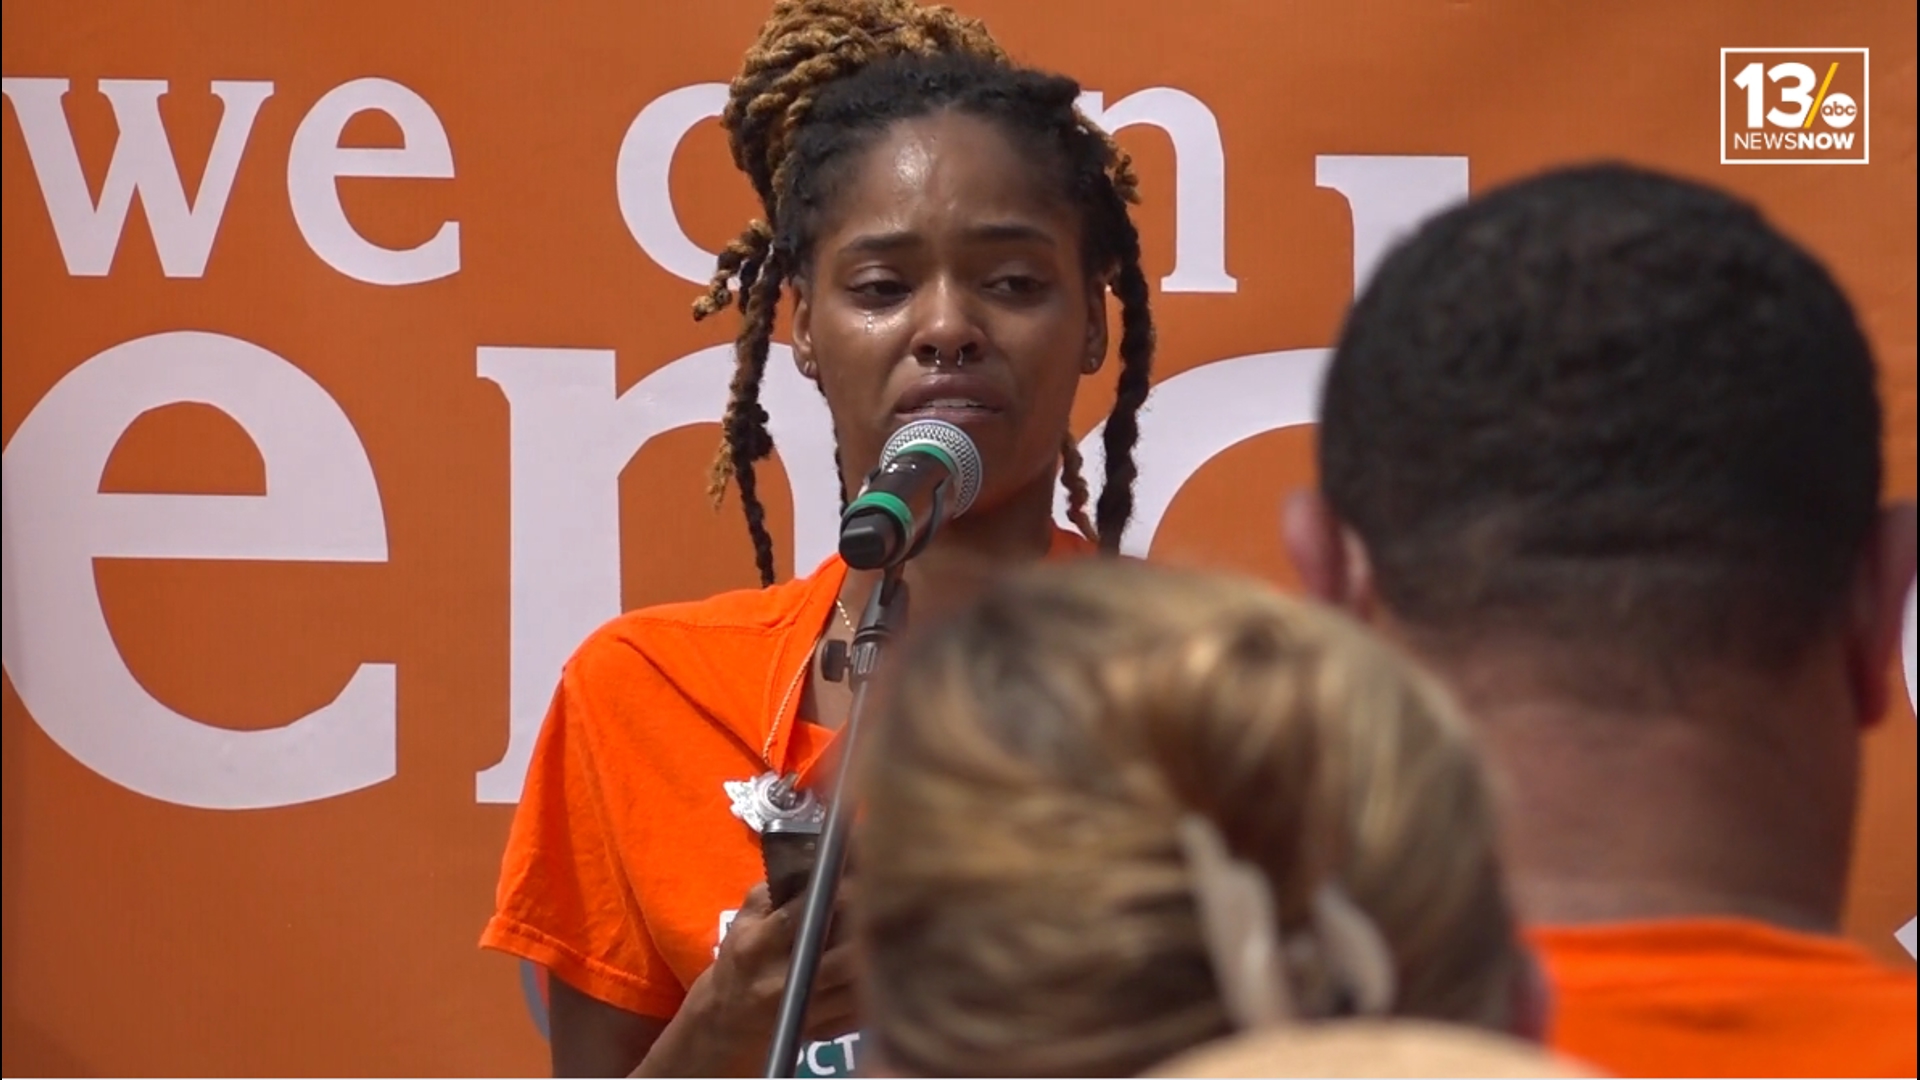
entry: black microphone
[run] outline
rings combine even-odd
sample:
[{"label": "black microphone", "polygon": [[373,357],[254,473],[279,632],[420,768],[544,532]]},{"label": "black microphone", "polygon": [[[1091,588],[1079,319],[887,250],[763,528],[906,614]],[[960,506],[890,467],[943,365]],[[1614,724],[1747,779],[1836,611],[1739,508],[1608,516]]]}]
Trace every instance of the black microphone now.
[{"label": "black microphone", "polygon": [[843,511],[839,544],[840,555],[852,569],[869,570],[893,566],[916,555],[945,521],[964,513],[974,502],[982,484],[982,461],[977,447],[961,428],[945,421],[926,419],[906,423],[885,443],[879,465],[858,495]]}]

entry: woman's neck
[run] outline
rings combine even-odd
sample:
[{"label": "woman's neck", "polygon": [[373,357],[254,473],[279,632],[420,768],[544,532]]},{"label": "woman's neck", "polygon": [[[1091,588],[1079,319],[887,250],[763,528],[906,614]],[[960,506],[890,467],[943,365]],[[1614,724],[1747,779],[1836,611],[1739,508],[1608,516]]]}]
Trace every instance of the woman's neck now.
[{"label": "woman's neck", "polygon": [[[1053,475],[1045,474],[991,509],[970,513],[945,523],[923,551],[906,564],[902,577],[909,590],[909,620],[918,626],[969,603],[1007,569],[1045,557],[1051,545],[1053,530]],[[841,593],[841,600],[856,621],[882,576],[878,571],[851,571]]]}]

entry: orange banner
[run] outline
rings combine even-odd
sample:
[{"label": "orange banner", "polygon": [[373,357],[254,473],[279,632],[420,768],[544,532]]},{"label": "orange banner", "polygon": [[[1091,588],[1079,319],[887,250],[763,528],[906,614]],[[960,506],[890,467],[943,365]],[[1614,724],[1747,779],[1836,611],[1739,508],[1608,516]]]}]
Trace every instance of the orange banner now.
[{"label": "orange banner", "polygon": [[[532,1074],[546,1069],[531,985],[510,960],[477,949],[522,771],[562,659],[592,627],[622,609],[753,584],[753,559],[735,506],[712,514],[702,494],[730,368],[728,319],[694,325],[688,304],[753,205],[713,118],[765,3],[573,5],[20,2],[4,7],[4,554],[5,1071],[11,1074]],[[1079,78],[1085,106],[1135,154],[1147,199],[1139,215],[1162,341],[1130,549],[1233,566],[1291,582],[1277,533],[1281,495],[1313,477],[1310,424],[1318,375],[1355,283],[1409,224],[1469,193],[1554,163],[1623,157],[1741,192],[1829,261],[1860,307],[1884,368],[1890,495],[1915,493],[1915,11],[1912,4],[1160,3],[966,2],[1020,58]],[[1871,739],[1849,932],[1906,963],[1916,899],[1912,600],[1899,705]],[[814,564],[833,540],[832,451],[818,395],[776,357],[766,395],[782,460],[763,480],[783,570]],[[1083,436],[1111,404],[1110,380],[1076,406]]]}]

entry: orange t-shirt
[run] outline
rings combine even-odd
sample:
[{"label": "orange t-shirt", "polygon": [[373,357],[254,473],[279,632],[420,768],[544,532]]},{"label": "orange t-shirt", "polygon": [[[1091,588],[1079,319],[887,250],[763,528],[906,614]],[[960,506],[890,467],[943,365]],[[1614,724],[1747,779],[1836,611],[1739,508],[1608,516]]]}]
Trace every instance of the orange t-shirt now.
[{"label": "orange t-shirt", "polygon": [[1547,969],[1553,995],[1552,1046],[1622,1076],[1916,1076],[1916,979],[1913,972],[1889,968],[1855,944],[1836,938],[1792,932],[1755,921],[1727,918],[1543,927],[1529,933]]},{"label": "orange t-shirt", "polygon": [[[734,814],[722,782],[752,779],[770,770],[806,776],[834,742],[833,734],[797,715],[816,646],[848,571],[836,555],[807,577],[765,589],[730,592],[698,602],[652,607],[620,616],[591,634],[566,664],[534,752],[504,857],[495,910],[480,944],[530,960],[586,994],[636,1014],[668,1019],[679,1009],[687,988],[712,962],[721,935],[750,888],[765,878],[758,835]],[[855,1035],[833,1048],[817,1043],[807,1051],[821,1073],[845,1072]],[[1084,554],[1093,547],[1077,535],[1055,530],[1052,556]]]}]

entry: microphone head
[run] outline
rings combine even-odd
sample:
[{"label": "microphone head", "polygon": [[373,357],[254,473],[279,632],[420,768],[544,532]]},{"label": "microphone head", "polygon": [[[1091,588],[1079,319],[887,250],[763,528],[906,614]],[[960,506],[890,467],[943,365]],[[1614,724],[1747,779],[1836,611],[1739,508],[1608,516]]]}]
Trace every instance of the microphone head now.
[{"label": "microphone head", "polygon": [[950,518],[966,513],[978,496],[983,480],[983,463],[977,447],[971,438],[958,426],[942,420],[923,419],[909,422],[897,430],[884,446],[880,456],[882,466],[906,453],[917,451],[932,452],[950,462],[953,485]]}]

